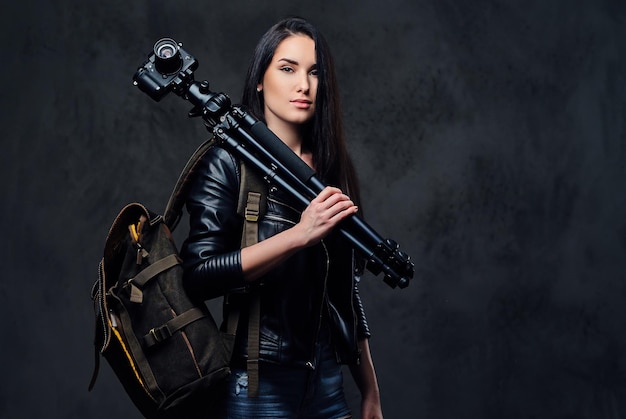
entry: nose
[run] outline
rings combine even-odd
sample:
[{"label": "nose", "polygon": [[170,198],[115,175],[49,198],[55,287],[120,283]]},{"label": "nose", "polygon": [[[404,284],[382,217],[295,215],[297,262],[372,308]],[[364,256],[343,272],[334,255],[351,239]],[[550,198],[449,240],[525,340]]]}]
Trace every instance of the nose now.
[{"label": "nose", "polygon": [[305,73],[299,77],[298,80],[297,91],[299,92],[308,93],[310,88],[309,73]]}]

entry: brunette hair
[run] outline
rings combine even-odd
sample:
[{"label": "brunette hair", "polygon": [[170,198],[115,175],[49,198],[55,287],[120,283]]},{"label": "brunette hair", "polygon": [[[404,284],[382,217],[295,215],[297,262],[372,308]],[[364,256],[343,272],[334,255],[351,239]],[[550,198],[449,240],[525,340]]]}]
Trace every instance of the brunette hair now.
[{"label": "brunette hair", "polygon": [[343,126],[339,93],[334,65],[328,44],[318,29],[304,18],[290,17],[280,21],[273,26],[262,36],[255,49],[249,65],[243,92],[242,103],[256,117],[265,122],[263,96],[256,89],[261,82],[278,46],[284,39],[297,34],[305,35],[314,40],[318,73],[318,88],[316,98],[316,110],[312,120],[303,127],[303,145],[312,152],[313,160],[318,176],[326,182],[339,187],[358,205],[360,201],[360,193],[355,169],[348,153]]}]

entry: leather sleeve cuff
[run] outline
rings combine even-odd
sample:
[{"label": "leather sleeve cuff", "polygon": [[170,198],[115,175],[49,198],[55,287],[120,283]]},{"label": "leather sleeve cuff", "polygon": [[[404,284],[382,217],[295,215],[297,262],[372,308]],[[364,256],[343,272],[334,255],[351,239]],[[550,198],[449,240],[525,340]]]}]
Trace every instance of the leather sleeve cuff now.
[{"label": "leather sleeve cuff", "polygon": [[200,298],[206,300],[220,296],[236,290],[241,289],[246,287],[241,265],[241,252],[239,249],[234,251],[212,256],[194,268],[185,277],[185,286],[190,295],[196,298]]}]

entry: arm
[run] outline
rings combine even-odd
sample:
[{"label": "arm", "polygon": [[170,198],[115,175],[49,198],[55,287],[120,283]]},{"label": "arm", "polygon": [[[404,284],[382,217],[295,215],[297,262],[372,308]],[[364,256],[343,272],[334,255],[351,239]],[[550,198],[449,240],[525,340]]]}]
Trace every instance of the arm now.
[{"label": "arm", "polygon": [[239,189],[238,163],[230,153],[220,147],[214,147],[209,150],[200,163],[186,200],[186,205],[189,216],[189,234],[180,251],[185,271],[184,282],[188,293],[196,298],[207,300],[221,295],[246,286],[241,269],[240,252],[240,242],[242,221],[237,212]]},{"label": "arm", "polygon": [[303,212],[297,225],[270,238],[240,251],[241,219],[237,214],[238,186],[237,163],[230,153],[216,146],[209,151],[203,160],[187,200],[187,208],[189,213],[190,233],[181,250],[185,271],[185,286],[190,293],[198,298],[209,299],[245,286],[246,282],[257,279],[300,249],[318,242],[340,221],[357,210],[350,200],[336,188],[327,188],[318,195]]},{"label": "arm", "polygon": [[361,404],[361,417],[364,419],[383,419],[378,383],[369,347],[369,343],[367,339],[363,339],[359,341],[359,348],[361,352],[360,364],[350,366],[351,373],[357,386],[360,390],[362,399]]},{"label": "arm", "polygon": [[356,213],[358,209],[349,198],[336,188],[326,187],[309,205],[302,213],[300,221],[295,226],[265,240],[241,250],[241,262],[243,274],[246,281],[254,281],[284,261],[299,250],[317,243],[322,239],[342,220],[352,214]]}]

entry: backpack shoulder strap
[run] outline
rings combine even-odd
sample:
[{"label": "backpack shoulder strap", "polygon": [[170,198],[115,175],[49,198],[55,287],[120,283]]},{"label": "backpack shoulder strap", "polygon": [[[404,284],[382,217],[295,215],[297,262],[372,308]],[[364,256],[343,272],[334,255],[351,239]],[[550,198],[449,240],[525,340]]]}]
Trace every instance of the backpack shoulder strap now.
[{"label": "backpack shoulder strap", "polygon": [[258,242],[258,220],[264,216],[267,203],[267,192],[268,186],[266,182],[258,175],[247,167],[245,163],[241,160],[240,167],[241,179],[239,193],[238,206],[237,210],[238,214],[244,218],[244,226],[242,234],[241,247],[246,247]]},{"label": "backpack shoulder strap", "polygon": [[[244,219],[244,224],[241,241],[241,248],[249,246],[258,242],[258,221],[264,216],[267,204],[268,184],[258,175],[247,167],[243,160],[240,164],[241,178],[238,205],[238,212]],[[259,377],[260,330],[260,297],[258,292],[251,291],[249,301],[247,374],[248,372],[248,397],[258,397]]]},{"label": "backpack shoulder strap", "polygon": [[[241,248],[249,246],[258,242],[258,221],[264,216],[267,203],[268,185],[261,177],[247,167],[244,162],[240,160],[240,182],[237,211],[244,219],[244,226],[241,241]],[[171,194],[166,207],[163,218],[165,223],[171,231],[175,229],[182,217],[182,210],[197,165],[209,149],[215,145],[215,139],[211,138],[200,145],[192,155],[183,169]],[[260,298],[257,292],[252,292],[250,297],[248,339],[248,359],[247,366],[249,383],[248,388],[248,395],[255,398],[258,394],[260,323]],[[239,318],[239,311],[231,311],[228,316],[227,323],[227,333],[235,334]]]},{"label": "backpack shoulder strap", "polygon": [[216,141],[213,136],[199,146],[191,156],[181,172],[174,188],[171,194],[163,214],[164,221],[170,230],[174,231],[182,217],[182,211],[191,183],[192,178],[194,174],[198,164],[207,151],[214,146]]}]

